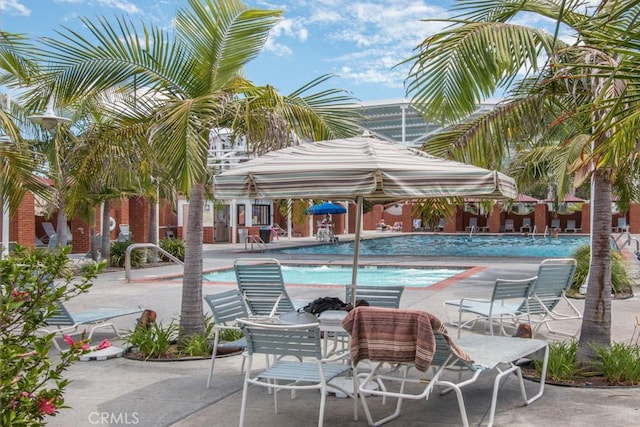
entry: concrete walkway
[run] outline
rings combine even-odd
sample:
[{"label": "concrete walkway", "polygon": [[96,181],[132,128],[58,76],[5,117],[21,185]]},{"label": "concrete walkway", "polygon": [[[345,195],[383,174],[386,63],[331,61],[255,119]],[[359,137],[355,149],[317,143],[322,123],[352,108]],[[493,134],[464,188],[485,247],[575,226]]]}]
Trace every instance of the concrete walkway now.
[{"label": "concrete walkway", "polygon": [[[205,388],[210,360],[174,362],[143,362],[120,358],[75,363],[64,375],[72,381],[65,393],[66,402],[70,407],[51,419],[48,426],[112,426],[123,425],[154,426],[230,426],[238,424],[243,377],[240,373],[240,355],[217,359],[213,388]],[[547,385],[541,399],[528,406],[523,406],[515,376],[508,376],[500,391],[495,426],[533,426],[636,425],[640,416],[640,388],[619,388],[587,389]],[[443,301],[463,297],[483,297],[488,295],[496,277],[522,278],[535,274],[540,259],[456,259],[400,257],[361,257],[361,263],[403,265],[475,267],[470,275],[444,285],[425,289],[406,289],[402,299],[402,307],[420,309],[432,312],[444,320]],[[166,266],[133,271],[131,283],[125,283],[123,271],[101,274],[90,291],[66,304],[72,312],[99,307],[141,307],[155,310],[164,326],[180,314],[181,280],[161,278],[182,273],[180,266]],[[251,388],[249,394],[250,409],[247,414],[245,426],[313,426],[317,424],[319,400],[316,392],[300,392],[293,401],[284,392],[279,399],[279,414],[274,414],[272,397],[264,389]],[[456,426],[461,424],[455,395],[432,395],[427,401],[407,401],[400,418],[386,425],[393,426]],[[315,262],[349,264],[350,258],[330,256],[312,257],[269,254],[246,254],[242,244],[205,245],[203,261],[206,270],[231,266],[235,258],[249,256],[277,257],[282,262]],[[470,425],[487,425],[493,375],[484,374],[478,382],[463,389]],[[640,314],[639,296],[630,299],[613,301],[613,337],[615,341],[629,341],[635,324],[634,316]],[[353,400],[329,396],[326,406],[325,426],[366,426],[366,419],[361,409],[359,421],[353,422]],[[307,302],[319,296],[343,296],[344,288],[334,286],[292,286],[287,287],[294,301]],[[234,288],[235,284],[205,284],[202,293],[209,294]],[[371,397],[375,416],[379,417],[392,409],[394,403],[380,404]],[[116,319],[118,328],[129,330],[135,326],[135,315]],[[308,243],[312,240],[297,239],[294,243],[283,239],[277,245]],[[562,328],[568,331],[580,328],[578,323],[567,322]],[[527,389],[532,393],[538,384],[527,380]],[[575,300],[576,304],[582,309],[582,300]],[[95,343],[102,337],[96,334]],[[556,339],[540,335],[545,339]]]}]

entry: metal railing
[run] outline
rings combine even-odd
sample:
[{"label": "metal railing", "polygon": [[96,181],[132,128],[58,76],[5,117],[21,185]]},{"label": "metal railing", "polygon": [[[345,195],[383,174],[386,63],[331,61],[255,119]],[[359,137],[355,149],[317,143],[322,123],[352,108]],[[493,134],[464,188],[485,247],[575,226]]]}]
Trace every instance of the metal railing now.
[{"label": "metal railing", "polygon": [[245,249],[246,247],[246,242],[250,242],[250,249],[253,253],[254,249],[254,243],[259,247],[257,248],[263,252],[268,252],[269,248],[265,242],[258,236],[254,235],[248,235],[246,240],[245,243]]},{"label": "metal railing", "polygon": [[135,243],[128,246],[125,252],[125,278],[127,283],[129,283],[131,278],[131,252],[136,249],[145,248],[152,248],[158,251],[163,255],[170,260],[182,265],[184,264],[183,262],[174,256],[157,245],[150,243]]}]

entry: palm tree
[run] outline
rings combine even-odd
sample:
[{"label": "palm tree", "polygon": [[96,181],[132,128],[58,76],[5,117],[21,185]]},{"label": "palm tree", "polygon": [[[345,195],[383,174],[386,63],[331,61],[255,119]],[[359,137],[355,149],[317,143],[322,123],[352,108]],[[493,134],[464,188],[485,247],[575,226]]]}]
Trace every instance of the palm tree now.
[{"label": "palm tree", "polygon": [[[451,25],[441,32],[427,38],[408,61],[414,63],[408,79],[408,91],[416,104],[420,105],[429,119],[452,123],[460,120],[464,122],[425,144],[428,151],[489,167],[501,167],[509,158],[530,150],[529,160],[554,143],[558,162],[565,161],[564,165],[552,165],[551,169],[568,171],[577,177],[591,176],[592,196],[591,262],[584,316],[579,343],[578,360],[585,363],[596,358],[592,343],[609,348],[611,337],[611,294],[610,237],[612,184],[617,182],[619,194],[628,194],[629,183],[624,184],[613,168],[628,171],[632,135],[637,134],[636,121],[622,119],[637,101],[629,97],[626,104],[617,101],[623,92],[632,93],[632,74],[621,75],[621,64],[637,64],[638,33],[634,26],[638,11],[638,1],[603,1],[598,7],[587,10],[580,1],[499,0],[477,1],[463,0],[457,2],[456,9],[461,15],[444,21]],[[464,120],[482,100],[507,87],[511,88],[507,99],[490,112]],[[514,19],[525,13],[557,23],[554,34],[518,24]],[[523,169],[530,176],[547,176],[549,164],[540,158],[533,168]],[[561,30],[567,27],[577,36],[571,45],[559,37]],[[564,182],[559,191],[567,191]]]},{"label": "palm tree", "polygon": [[292,144],[292,133],[313,140],[349,134],[353,127],[355,115],[343,107],[351,98],[340,91],[328,90],[304,95],[326,79],[319,79],[289,96],[281,96],[271,87],[258,87],[242,77],[242,68],[262,50],[269,31],[280,19],[281,11],[249,9],[238,0],[189,0],[189,6],[179,11],[175,19],[175,30],[169,32],[160,28],[144,26],[139,33],[130,21],[123,18],[117,20],[114,27],[104,19],[96,23],[83,18],[84,26],[90,31],[91,39],[69,30],[61,34],[62,39],[45,39],[41,57],[48,62],[49,73],[43,76],[43,84],[55,87],[58,98],[67,102],[115,88],[135,93],[136,89],[145,88],[159,103],[148,116],[153,119],[148,129],[149,142],[157,157],[157,161],[175,181],[177,189],[190,198],[186,233],[184,275],[180,323],[183,333],[192,334],[203,330],[202,275],[203,211],[206,189],[212,176],[206,165],[209,136],[212,129],[225,127],[245,136],[249,142],[260,150]]},{"label": "palm tree", "polygon": [[[52,199],[53,195],[48,188],[33,171],[43,172],[38,166],[39,157],[35,156],[27,139],[30,135],[23,135],[22,129],[35,129],[27,118],[28,113],[18,101],[7,94],[0,94],[0,160],[0,199],[7,202],[12,213],[16,210],[26,191],[31,191],[48,200]],[[32,75],[37,69],[36,64],[29,58],[32,47],[24,37],[6,32],[0,30],[0,84],[9,89],[18,89],[24,87],[29,82]]]}]

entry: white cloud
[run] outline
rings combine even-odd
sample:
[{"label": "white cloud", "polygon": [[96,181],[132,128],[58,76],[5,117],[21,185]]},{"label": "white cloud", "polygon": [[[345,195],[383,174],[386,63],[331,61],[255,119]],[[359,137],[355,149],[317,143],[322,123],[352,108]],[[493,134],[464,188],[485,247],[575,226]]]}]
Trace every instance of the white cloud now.
[{"label": "white cloud", "polygon": [[31,10],[23,4],[18,0],[0,0],[0,11],[6,12],[13,15],[27,16],[31,16]]},{"label": "white cloud", "polygon": [[55,2],[60,3],[73,3],[77,4],[82,3],[87,3],[90,5],[95,5],[107,8],[111,8],[114,9],[131,14],[138,14],[143,12],[134,2],[125,0],[54,0]]},{"label": "white cloud", "polygon": [[[334,63],[337,67],[334,71],[355,84],[376,82],[390,87],[401,87],[406,76],[402,71],[390,70],[411,55],[414,48],[427,36],[443,28],[443,24],[420,22],[421,19],[442,18],[450,14],[442,7],[432,5],[433,0],[374,0],[346,2],[342,0],[301,0],[286,2],[285,19],[270,34],[267,50],[279,54],[293,54],[296,48],[295,43],[305,42],[309,38],[315,41],[323,40],[323,52],[318,52],[318,58],[325,62]],[[350,53],[336,56],[332,53],[332,46],[337,51]],[[285,9],[282,5],[270,4],[272,8]],[[288,51],[284,46],[292,46]]]}]

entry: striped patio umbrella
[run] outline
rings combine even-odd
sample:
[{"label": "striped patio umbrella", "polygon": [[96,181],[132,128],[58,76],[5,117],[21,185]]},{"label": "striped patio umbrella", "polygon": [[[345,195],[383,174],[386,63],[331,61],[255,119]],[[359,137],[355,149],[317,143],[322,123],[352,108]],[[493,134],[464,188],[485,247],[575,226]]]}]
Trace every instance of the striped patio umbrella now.
[{"label": "striped patio umbrella", "polygon": [[271,152],[249,161],[240,164],[216,176],[214,182],[214,194],[217,199],[250,198],[280,199],[285,198],[356,199],[358,203],[352,284],[355,292],[363,198],[392,200],[454,197],[501,198],[515,198],[518,193],[513,179],[497,171],[492,171],[470,165],[438,158],[405,146],[366,136],[306,143]]}]

